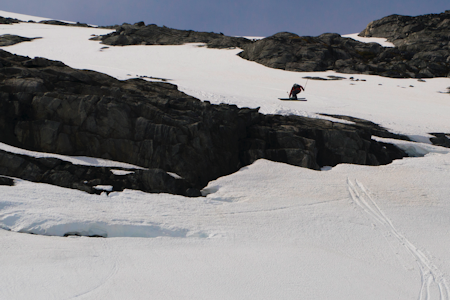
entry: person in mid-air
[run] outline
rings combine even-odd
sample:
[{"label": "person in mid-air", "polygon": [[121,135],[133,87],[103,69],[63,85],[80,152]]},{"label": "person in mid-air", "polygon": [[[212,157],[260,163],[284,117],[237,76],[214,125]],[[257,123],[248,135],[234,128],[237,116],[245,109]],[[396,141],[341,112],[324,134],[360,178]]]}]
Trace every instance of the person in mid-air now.
[{"label": "person in mid-air", "polygon": [[297,84],[294,84],[290,92],[289,97],[289,98],[293,100],[297,100],[297,94],[301,93],[300,92],[305,90],[302,86],[296,83]]}]

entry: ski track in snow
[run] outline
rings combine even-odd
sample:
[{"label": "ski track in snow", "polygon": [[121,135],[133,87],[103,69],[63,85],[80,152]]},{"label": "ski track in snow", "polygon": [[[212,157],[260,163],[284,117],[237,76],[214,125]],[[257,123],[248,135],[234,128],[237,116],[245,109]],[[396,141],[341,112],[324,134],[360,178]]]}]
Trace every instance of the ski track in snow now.
[{"label": "ski track in snow", "polygon": [[421,286],[418,298],[420,300],[431,300],[435,299],[431,294],[432,289],[437,286],[440,300],[450,300],[450,290],[444,275],[431,261],[424,253],[415,246],[395,228],[391,221],[380,208],[363,184],[356,180],[353,182],[347,177],[347,183],[349,192],[354,203],[357,205],[366,213],[377,222],[381,224],[390,234],[395,237],[398,241],[414,258],[420,271],[421,279]]},{"label": "ski track in snow", "polygon": [[[107,282],[108,282],[118,273],[119,269],[117,261],[117,258],[114,258],[113,264],[109,273],[98,285],[94,287],[89,290],[74,296],[69,299],[82,299],[100,289],[105,286]],[[102,247],[103,249],[102,254],[105,258],[106,257],[106,253],[110,255],[112,251],[110,246],[109,246],[107,241],[103,240],[102,243]]]}]

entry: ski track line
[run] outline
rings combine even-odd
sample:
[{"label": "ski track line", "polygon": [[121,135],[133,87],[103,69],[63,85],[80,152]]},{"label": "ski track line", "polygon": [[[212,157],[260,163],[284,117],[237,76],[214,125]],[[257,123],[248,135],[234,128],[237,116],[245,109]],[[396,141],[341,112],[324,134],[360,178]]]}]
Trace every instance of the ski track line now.
[{"label": "ski track line", "polygon": [[[88,295],[92,294],[93,292],[98,290],[103,286],[113,277],[118,273],[119,269],[117,262],[117,259],[115,258],[113,265],[110,272],[104,279],[104,280],[95,287],[87,291],[69,298],[72,299],[76,299],[83,298]],[[105,241],[102,241],[102,246],[103,252],[102,250],[102,255],[104,255],[105,249],[108,254],[111,254],[111,248],[107,243],[109,242]]]},{"label": "ski track line", "polygon": [[432,300],[430,292],[432,287],[433,286],[437,285],[439,292],[439,300],[449,300],[450,291],[443,273],[431,262],[423,252],[416,247],[405,237],[400,233],[397,230],[391,221],[380,208],[363,184],[356,180],[354,184],[348,177],[347,179],[347,184],[352,200],[365,212],[389,231],[398,241],[414,258],[419,268],[421,276],[421,287],[418,299],[421,300]]}]

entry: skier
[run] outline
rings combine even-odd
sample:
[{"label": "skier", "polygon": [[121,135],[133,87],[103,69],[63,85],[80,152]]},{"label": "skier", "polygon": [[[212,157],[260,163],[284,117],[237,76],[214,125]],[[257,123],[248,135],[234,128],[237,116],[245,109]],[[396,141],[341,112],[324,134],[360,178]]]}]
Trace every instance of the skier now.
[{"label": "skier", "polygon": [[289,98],[292,100],[297,100],[297,94],[301,92],[302,90],[304,91],[305,89],[300,85],[296,83],[293,86],[289,95]]}]

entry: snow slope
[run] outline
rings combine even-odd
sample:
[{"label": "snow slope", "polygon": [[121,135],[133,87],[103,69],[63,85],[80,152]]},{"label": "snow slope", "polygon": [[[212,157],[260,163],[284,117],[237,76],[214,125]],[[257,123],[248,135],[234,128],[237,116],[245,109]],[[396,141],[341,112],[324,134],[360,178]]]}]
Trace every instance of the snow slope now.
[{"label": "snow slope", "polygon": [[[75,190],[17,180],[14,187],[0,185],[0,238],[0,299],[350,299],[431,299],[450,300],[450,268],[450,150],[425,144],[396,142],[419,157],[403,159],[386,166],[374,167],[342,164],[319,172],[261,159],[236,173],[212,181],[203,191],[205,197],[189,198],[165,194],[148,194],[130,190],[99,195],[91,195]],[[0,25],[0,34],[15,34],[42,39],[3,48],[14,53],[60,60],[72,67],[98,70],[121,79],[142,75],[169,79],[187,93],[215,103],[231,103],[240,106],[261,107],[260,112],[292,114],[318,117],[318,113],[343,114],[367,119],[425,142],[429,132],[449,132],[450,95],[438,93],[450,85],[446,77],[422,82],[411,79],[392,79],[373,76],[337,74],[348,78],[352,76],[367,81],[306,81],[303,76],[328,76],[336,73],[297,73],[270,69],[237,57],[238,50],[211,50],[197,45],[108,47],[87,39],[93,34],[105,34],[108,30],[32,24]],[[306,85],[306,102],[280,102],[276,98],[284,96],[294,82]],[[32,156],[45,155],[14,148],[3,144],[0,149]],[[71,161],[77,159],[91,165],[109,163],[90,158],[58,157]],[[72,234],[105,236],[109,238],[61,237]]]}]

